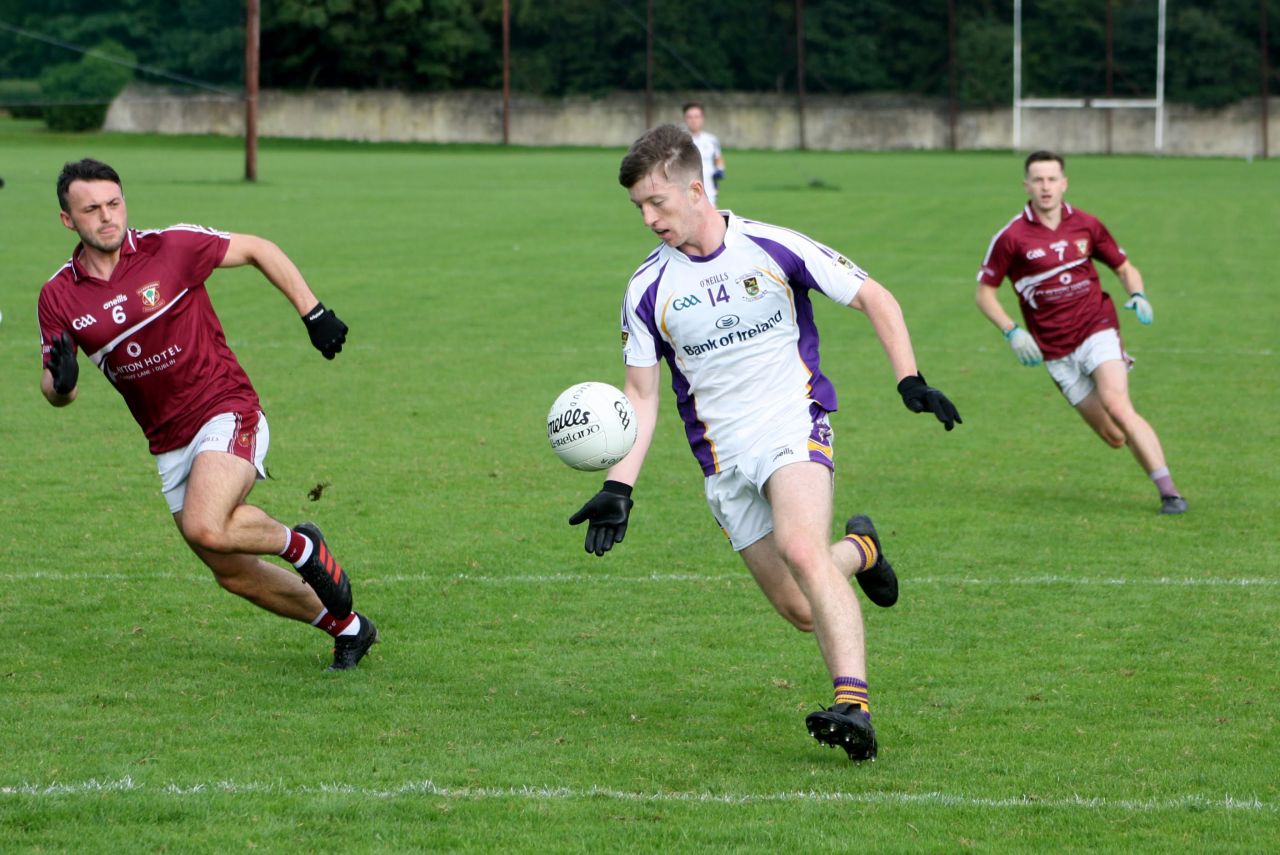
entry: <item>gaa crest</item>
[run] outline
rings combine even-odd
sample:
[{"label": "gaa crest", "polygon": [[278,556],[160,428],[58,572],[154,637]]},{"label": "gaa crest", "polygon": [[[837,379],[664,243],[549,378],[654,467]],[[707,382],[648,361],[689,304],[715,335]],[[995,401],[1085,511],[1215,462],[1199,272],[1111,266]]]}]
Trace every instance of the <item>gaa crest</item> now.
[{"label": "gaa crest", "polygon": [[1089,243],[1088,239],[1076,239],[1075,244],[1078,251],[1081,256],[1087,256],[1089,253]]}]

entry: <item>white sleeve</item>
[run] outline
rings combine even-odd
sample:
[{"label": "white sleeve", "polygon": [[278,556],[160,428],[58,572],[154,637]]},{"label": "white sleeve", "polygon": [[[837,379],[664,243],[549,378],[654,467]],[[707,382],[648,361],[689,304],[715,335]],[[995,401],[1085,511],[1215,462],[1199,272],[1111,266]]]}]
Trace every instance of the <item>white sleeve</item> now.
[{"label": "white sleeve", "polygon": [[621,316],[621,340],[624,365],[644,368],[656,364],[658,360],[657,348],[651,324],[642,317],[642,312],[636,305],[637,298],[643,296],[646,291],[634,288],[628,288],[623,301]]},{"label": "white sleeve", "polygon": [[803,268],[798,277],[795,271],[788,271],[793,282],[816,289],[835,302],[846,305],[855,299],[868,274],[855,263],[835,250],[797,233],[792,233],[786,243],[787,248],[798,256]]}]

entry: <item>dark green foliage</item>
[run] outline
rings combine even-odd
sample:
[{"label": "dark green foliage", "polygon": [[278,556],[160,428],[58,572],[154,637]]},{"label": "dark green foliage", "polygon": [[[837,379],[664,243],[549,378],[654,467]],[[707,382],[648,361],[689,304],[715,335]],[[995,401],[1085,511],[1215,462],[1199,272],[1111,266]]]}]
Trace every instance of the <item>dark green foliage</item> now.
[{"label": "dark green foliage", "polygon": [[[42,114],[45,123],[51,130],[77,132],[101,128],[111,101],[116,97],[133,76],[128,64],[133,62],[133,56],[119,44],[111,41],[104,41],[96,46],[91,54],[86,54],[78,61],[49,67],[40,75],[40,90],[43,103]],[[102,57],[116,58],[116,63]]]},{"label": "dark green foliage", "polygon": [[[282,0],[262,4],[261,83],[268,88],[334,88],[427,91],[495,88],[501,84],[501,0]],[[947,5],[935,0],[804,0],[806,88],[817,95],[880,92],[943,97],[950,91]],[[241,0],[126,0],[105,6],[85,0],[49,0],[36,7],[24,0],[0,0],[0,21],[83,47],[109,37],[128,47],[147,68],[139,76],[149,82],[167,82],[151,68],[233,89],[242,84],[244,14]],[[654,87],[663,91],[794,91],[798,67],[795,0],[709,0],[693,5],[654,0]],[[647,0],[511,0],[512,87],[519,92],[553,97],[645,88]],[[1259,0],[1187,0],[1168,7],[1167,94],[1170,100],[1212,107],[1258,95],[1261,81]],[[1109,0],[1028,0],[1024,4],[1024,93],[1038,97],[1108,95],[1105,25]],[[1011,93],[1012,1],[956,0],[957,93],[962,104],[978,106],[1008,103]],[[1118,97],[1153,97],[1155,90],[1156,0],[1110,0],[1113,58],[1110,93]],[[49,66],[75,59],[70,50],[0,27],[0,78],[36,78]],[[1280,60],[1280,0],[1266,0],[1271,19],[1268,47],[1275,91]]]}]

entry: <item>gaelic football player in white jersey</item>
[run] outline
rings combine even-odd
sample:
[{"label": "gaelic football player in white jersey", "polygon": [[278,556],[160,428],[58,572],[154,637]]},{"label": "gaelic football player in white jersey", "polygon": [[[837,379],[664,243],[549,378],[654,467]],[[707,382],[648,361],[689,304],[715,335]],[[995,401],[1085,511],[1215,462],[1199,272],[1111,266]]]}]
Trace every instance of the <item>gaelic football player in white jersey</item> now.
[{"label": "gaelic football player in white jersey", "polygon": [[772,604],[794,627],[814,633],[835,688],[835,704],[806,717],[808,731],[822,743],[842,746],[853,760],[874,759],[877,748],[869,707],[861,611],[847,579],[856,578],[872,603],[890,607],[897,600],[897,581],[869,517],[857,515],[847,520],[845,537],[831,545],[834,454],[828,414],[836,410],[836,392],[821,370],[811,299],[815,294],[864,312],[881,342],[908,409],[933,413],[949,430],[961,420],[953,404],[919,375],[901,310],[892,295],[845,256],[798,233],[715,210],[706,193],[700,156],[688,133],[672,124],[654,128],[636,141],[622,161],[619,178],[646,224],[662,241],[631,278],[621,309],[626,392],[637,412],[638,436],[633,452],[609,471],[603,488],[569,519],[572,525],[588,522],[585,549],[601,556],[626,534],[633,490],[653,436],[659,407],[660,363],[666,361],[689,444],[705,475],[705,494],[712,513]]},{"label": "gaelic football player in white jersey", "polygon": [[718,185],[725,175],[725,162],[720,142],[717,137],[703,129],[705,116],[703,107],[698,102],[689,102],[683,106],[683,115],[686,126],[701,157],[704,189],[712,206],[717,205]]}]

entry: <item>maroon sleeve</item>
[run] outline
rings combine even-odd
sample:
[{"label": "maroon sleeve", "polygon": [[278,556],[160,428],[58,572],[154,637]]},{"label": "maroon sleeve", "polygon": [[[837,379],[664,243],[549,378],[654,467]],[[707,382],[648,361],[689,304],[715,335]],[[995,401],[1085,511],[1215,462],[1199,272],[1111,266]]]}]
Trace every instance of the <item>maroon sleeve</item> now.
[{"label": "maroon sleeve", "polygon": [[1012,246],[1013,240],[1007,227],[994,237],[990,245],[986,256],[978,272],[977,281],[993,287],[998,287],[1008,273],[1013,253]]},{"label": "maroon sleeve", "polygon": [[1118,245],[1104,224],[1095,218],[1093,232],[1093,251],[1092,255],[1102,261],[1113,270],[1125,263],[1127,256],[1123,249]]},{"label": "maroon sleeve", "polygon": [[190,285],[202,284],[222,262],[229,247],[230,237],[228,233],[205,228],[201,226],[180,225],[170,227],[164,231],[165,251],[179,254],[182,260],[182,269],[190,274]]}]

